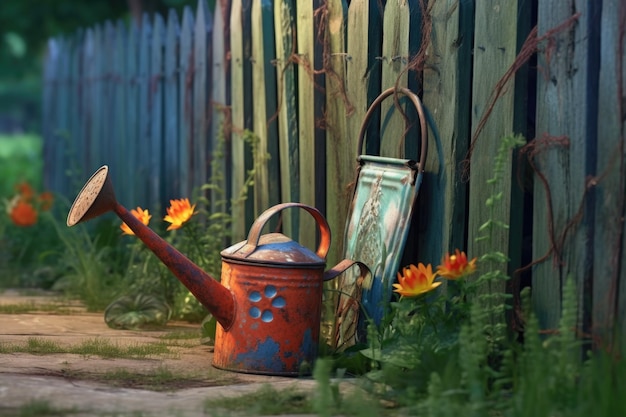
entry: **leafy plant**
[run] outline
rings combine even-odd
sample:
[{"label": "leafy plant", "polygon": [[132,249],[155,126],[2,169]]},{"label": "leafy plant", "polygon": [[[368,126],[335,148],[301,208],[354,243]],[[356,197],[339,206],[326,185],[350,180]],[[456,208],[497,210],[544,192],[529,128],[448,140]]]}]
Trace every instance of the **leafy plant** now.
[{"label": "leafy plant", "polygon": [[109,304],[104,313],[104,318],[107,325],[112,328],[121,329],[138,329],[148,326],[165,324],[171,318],[171,309],[167,303],[157,297],[144,294],[138,294],[134,296],[124,296],[117,299],[113,302]]}]

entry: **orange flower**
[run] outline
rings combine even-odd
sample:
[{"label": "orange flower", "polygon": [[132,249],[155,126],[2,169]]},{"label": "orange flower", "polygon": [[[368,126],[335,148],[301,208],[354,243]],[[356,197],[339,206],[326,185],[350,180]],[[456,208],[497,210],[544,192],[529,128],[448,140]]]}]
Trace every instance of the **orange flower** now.
[{"label": "orange flower", "polygon": [[429,263],[426,267],[420,262],[417,267],[414,264],[404,268],[403,273],[398,272],[398,283],[393,285],[395,289],[393,291],[398,293],[403,297],[414,297],[432,290],[438,287],[442,282],[433,282],[437,274],[432,272],[432,267]]},{"label": "orange flower", "polygon": [[54,199],[54,195],[50,192],[44,192],[39,195],[38,200],[39,198],[40,207],[42,211],[46,211],[49,210],[52,206]]},{"label": "orange flower", "polygon": [[30,185],[26,182],[21,182],[15,186],[15,190],[19,193],[22,198],[22,199],[27,201],[31,199],[34,195],[34,191]]},{"label": "orange flower", "polygon": [[186,199],[170,200],[170,207],[167,208],[167,214],[163,220],[172,224],[167,228],[167,231],[179,229],[185,222],[189,220],[194,213],[195,207],[197,205],[190,205],[189,198],[184,198]]},{"label": "orange flower", "polygon": [[[132,209],[131,214],[138,219],[145,225],[147,226],[152,216],[150,215],[148,209],[144,210],[139,207],[136,209]],[[131,235],[135,234],[129,227],[126,223],[122,223],[120,227],[124,234]]]},{"label": "orange flower", "polygon": [[437,274],[447,279],[454,280],[470,274],[476,271],[476,258],[474,258],[468,262],[465,252],[456,249],[455,254],[451,255],[447,253],[442,260],[442,264],[437,267]]},{"label": "orange flower", "polygon": [[37,221],[37,212],[33,206],[29,203],[25,201],[20,199],[13,204],[11,208],[10,215],[12,222],[18,226],[25,227],[34,225]]}]

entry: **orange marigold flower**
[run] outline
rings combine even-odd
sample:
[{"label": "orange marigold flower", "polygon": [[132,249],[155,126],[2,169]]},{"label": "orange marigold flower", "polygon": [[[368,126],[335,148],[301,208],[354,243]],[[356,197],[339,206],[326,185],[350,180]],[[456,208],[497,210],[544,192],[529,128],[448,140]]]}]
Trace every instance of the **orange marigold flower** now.
[{"label": "orange marigold flower", "polygon": [[[150,215],[148,209],[144,210],[139,207],[130,211],[133,216],[140,220],[143,224],[147,226],[152,216]],[[120,227],[124,234],[131,235],[135,234],[126,223],[122,223]]]},{"label": "orange marigold flower", "polygon": [[196,205],[191,205],[188,198],[183,199],[170,200],[170,207],[167,208],[167,214],[163,220],[171,223],[167,230],[167,231],[179,229],[182,225],[190,219],[194,212]]},{"label": "orange marigold flower", "polygon": [[432,290],[438,287],[442,282],[433,282],[437,274],[432,272],[432,267],[429,263],[427,266],[419,262],[418,266],[410,265],[404,268],[402,274],[398,271],[398,283],[394,284],[394,292],[398,293],[403,297],[414,297]]},{"label": "orange marigold flower", "polygon": [[26,182],[21,182],[21,183],[16,184],[15,189],[20,195],[24,200],[30,200],[35,195],[34,191],[30,185]]},{"label": "orange marigold flower", "polygon": [[20,199],[11,207],[10,217],[14,224],[18,225],[16,226],[26,227],[34,225],[37,221],[38,214],[34,207],[29,203],[25,201]]},{"label": "orange marigold flower", "polygon": [[39,195],[38,200],[39,198],[40,207],[42,211],[46,211],[50,209],[51,208],[54,201],[54,197],[52,193],[50,192],[44,192]]},{"label": "orange marigold flower", "polygon": [[477,257],[468,262],[465,252],[456,249],[455,253],[451,255],[450,253],[445,254],[441,264],[437,268],[437,274],[452,281],[470,274],[476,271],[476,263]]}]

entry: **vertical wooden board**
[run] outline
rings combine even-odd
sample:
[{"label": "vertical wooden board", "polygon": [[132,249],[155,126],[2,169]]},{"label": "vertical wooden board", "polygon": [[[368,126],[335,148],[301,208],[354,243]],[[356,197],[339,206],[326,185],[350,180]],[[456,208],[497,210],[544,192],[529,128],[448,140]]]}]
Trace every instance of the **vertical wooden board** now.
[{"label": "vertical wooden board", "polygon": [[[418,45],[410,45],[410,33],[420,33],[421,22],[418,11],[419,5],[417,1],[411,0],[391,0],[386,3],[383,20],[383,33],[381,59],[382,64],[381,79],[382,90],[393,86],[408,87],[409,74],[407,67],[411,58],[417,51]],[[381,103],[381,135],[380,154],[386,156],[400,158],[418,158],[414,155],[405,155],[405,140],[416,140],[420,138],[410,137],[405,138],[405,130],[407,126],[401,113],[396,108],[393,96]],[[408,100],[400,95],[398,100],[403,112],[410,111],[413,106],[407,106]],[[415,112],[411,112],[406,117],[411,117]],[[413,71],[410,76],[416,77]]]},{"label": "vertical wooden board", "polygon": [[328,2],[326,33],[327,44],[325,53],[326,67],[326,113],[325,118],[327,149],[327,179],[326,183],[327,193],[327,220],[333,234],[333,238],[327,259],[328,265],[334,265],[343,258],[343,234],[345,227],[347,215],[351,200],[350,185],[354,180],[356,161],[354,142],[350,136],[355,134],[349,131],[347,121],[349,114],[353,111],[353,107],[346,94],[346,33],[348,8],[346,0],[333,0]]},{"label": "vertical wooden board", "polygon": [[136,139],[137,145],[133,161],[135,169],[134,179],[135,187],[135,195],[142,208],[150,207],[155,210],[149,191],[150,189],[150,164],[151,132],[150,110],[151,82],[150,78],[151,54],[152,26],[148,13],[143,13],[139,36],[138,63],[138,131]]},{"label": "vertical wooden board", "polygon": [[216,2],[214,14],[212,45],[213,58],[212,65],[211,133],[210,137],[212,153],[210,174],[210,181],[214,186],[211,195],[211,212],[224,212],[228,210],[227,202],[231,199],[227,178],[230,167],[230,141],[229,124],[230,124],[228,107],[230,103],[228,97],[230,77],[229,72],[229,55],[230,49],[229,28],[230,0]]},{"label": "vertical wooden board", "polygon": [[356,150],[358,135],[365,115],[369,106],[380,93],[381,89],[381,67],[382,23],[382,12],[378,0],[357,0],[350,3],[348,12],[346,85],[347,95],[354,108],[354,112],[348,117],[348,128],[354,144],[355,158],[362,153],[379,154],[379,136],[380,112],[378,109],[371,117],[367,132],[366,149]]},{"label": "vertical wooden board", "polygon": [[[125,70],[126,90],[125,89],[127,111],[126,116],[126,139],[123,145],[124,155],[124,178],[129,179],[133,179],[136,174],[136,169],[134,161],[138,146],[138,120],[139,122],[138,105],[138,65],[139,43],[139,29],[133,19],[130,24],[128,31],[128,41],[126,51],[126,66]],[[140,202],[135,193],[135,180],[129,180],[115,187],[121,191],[122,199],[130,207],[135,207],[146,202]]]},{"label": "vertical wooden board", "polygon": [[104,95],[103,80],[105,61],[103,46],[103,27],[100,25],[96,25],[93,30],[93,54],[91,57],[93,67],[89,81],[90,85],[91,95],[89,99],[92,112],[91,124],[88,128],[91,132],[90,137],[91,140],[89,160],[86,166],[87,172],[93,173],[101,163],[103,154],[102,128],[102,111]]},{"label": "vertical wooden board", "polygon": [[88,99],[91,110],[91,120],[90,124],[87,128],[90,132],[90,150],[88,160],[85,167],[88,173],[94,172],[98,163],[102,155],[101,126],[101,121],[102,95],[103,91],[102,86],[103,54],[102,47],[102,25],[96,25],[93,29],[93,37],[92,42],[93,54],[90,58],[92,67],[88,79],[90,95]]},{"label": "vertical wooden board", "polygon": [[156,212],[162,211],[167,205],[167,201],[163,199],[163,179],[162,160],[164,156],[163,139],[164,114],[163,110],[164,100],[164,57],[165,35],[165,23],[163,17],[159,14],[155,14],[153,23],[152,36],[150,47],[151,51],[150,56],[151,63],[150,68],[148,105],[150,125],[149,154],[145,156],[149,159],[149,202]]},{"label": "vertical wooden board", "polygon": [[[115,144],[112,155],[112,166],[110,172],[111,178],[116,186],[116,193],[125,189],[120,179],[125,178],[127,162],[126,150],[125,146],[128,139],[127,124],[129,123],[127,111],[129,104],[126,99],[126,91],[128,87],[128,75],[126,71],[126,65],[128,41],[128,33],[126,23],[122,20],[117,20],[115,27],[115,38],[113,48],[113,69],[111,82],[112,86],[113,102],[113,106],[110,110],[114,119],[112,135],[113,135]],[[124,198],[122,201],[126,204],[129,201]],[[118,197],[125,197],[125,194],[121,193]]]},{"label": "vertical wooden board", "polygon": [[[533,243],[533,259],[540,259],[551,250],[550,230],[554,230],[555,238],[559,239],[570,221],[576,216],[584,197],[585,177],[589,173],[586,159],[588,155],[595,155],[595,145],[587,142],[594,139],[596,132],[589,134],[588,106],[597,104],[590,103],[588,87],[593,74],[588,73],[589,34],[588,30],[590,15],[587,9],[589,2],[576,1],[576,10],[581,13],[577,23],[555,35],[538,56],[536,137],[542,142],[541,151],[535,155],[535,163],[548,182],[552,213],[548,212],[549,203],[546,199],[546,190],[540,178],[535,175]],[[575,279],[579,292],[583,294],[589,260],[585,254],[593,252],[588,234],[587,219],[583,219],[568,230],[565,243],[532,270],[533,303],[542,328],[553,329],[558,325],[561,311],[561,288],[568,275]],[[558,2],[540,1],[538,11],[538,36],[542,35],[568,19],[573,14],[571,5]]]},{"label": "vertical wooden board", "polygon": [[180,101],[182,97],[180,93],[180,79],[185,77],[180,75],[179,68],[180,34],[180,28],[178,16],[174,9],[170,9],[168,13],[165,44],[164,67],[164,122],[163,157],[163,200],[168,203],[170,199],[180,198],[181,194],[180,187],[179,140],[178,135],[180,131]]},{"label": "vertical wooden board", "polygon": [[58,192],[60,191],[57,185],[57,178],[62,170],[55,167],[54,160],[54,152],[58,147],[62,147],[62,143],[59,139],[57,132],[57,125],[56,120],[59,107],[58,101],[60,96],[60,87],[61,83],[60,74],[61,71],[60,64],[62,53],[62,42],[61,38],[50,38],[47,42],[44,63],[44,71],[43,100],[42,99],[43,113],[42,117],[43,151],[44,164],[43,171],[43,184],[44,188],[53,192]]},{"label": "vertical wooden board", "polygon": [[[66,181],[68,176],[79,177],[84,180],[86,173],[82,173],[82,153],[84,141],[82,135],[83,123],[82,112],[81,108],[83,104],[82,97],[82,93],[85,86],[85,74],[82,66],[83,52],[85,37],[84,31],[80,30],[70,40],[66,62],[67,67],[66,74],[69,86],[66,91],[64,99],[65,105],[60,112],[60,119],[61,125],[65,134],[64,140],[65,146],[59,149],[57,155],[58,166],[72,167],[69,173],[64,173],[60,175],[60,181]],[[80,180],[77,180],[77,188],[80,189]],[[72,190],[73,194],[77,191]],[[64,109],[70,109],[66,112]]]},{"label": "vertical wooden board", "polygon": [[115,126],[115,116],[113,110],[115,106],[114,99],[114,82],[113,75],[115,68],[115,28],[111,21],[107,20],[104,25],[101,44],[102,42],[104,53],[104,57],[102,79],[102,84],[103,104],[100,109],[99,119],[101,119],[100,126],[100,135],[102,143],[102,152],[101,161],[97,167],[106,163],[112,165],[112,168],[117,169],[115,159],[113,155],[117,141],[114,134]]},{"label": "vertical wooden board", "polygon": [[[298,135],[298,116],[296,66],[291,59],[296,47],[296,29],[295,25],[296,13],[294,0],[282,0],[274,3],[274,11],[276,50],[278,111],[277,116],[279,139],[280,171],[281,183],[281,201],[286,202],[296,202],[300,200],[299,158]],[[282,214],[283,224],[283,232],[294,240],[298,240],[299,210],[288,210]]]},{"label": "vertical wooden board", "polygon": [[[380,62],[382,26],[382,9],[376,0],[352,1],[348,9],[346,59],[346,88],[347,98],[352,106],[352,112],[348,114],[346,120],[348,135],[345,139],[345,149],[351,154],[353,171],[353,181],[356,181],[356,158],[367,150],[357,150],[358,134],[364,121],[368,107],[380,93]],[[345,347],[354,343],[353,323],[358,322],[360,308],[357,300],[356,283],[357,275],[350,271],[339,276],[336,285],[343,292],[336,304],[335,325],[330,342],[334,348]],[[379,133],[380,109],[371,117],[368,129],[367,151],[377,154],[379,150]],[[346,228],[350,222],[346,217],[342,235],[344,247],[342,257],[346,254]],[[349,198],[351,202],[353,197],[351,192]]]},{"label": "vertical wooden board", "polygon": [[[193,112],[193,146],[192,150],[193,158],[193,186],[198,189],[207,182],[211,151],[209,137],[210,121],[209,117],[210,105],[211,53],[212,19],[206,0],[199,0],[196,15],[194,34],[194,63],[193,96],[194,105]],[[200,195],[206,195],[204,191],[199,191]]]},{"label": "vertical wooden board", "polygon": [[231,70],[231,96],[232,102],[231,111],[232,133],[231,162],[232,166],[231,177],[231,193],[232,197],[231,212],[233,218],[231,234],[234,242],[245,239],[245,222],[240,220],[245,218],[245,204],[241,197],[245,189],[245,176],[246,176],[244,155],[245,151],[244,137],[245,115],[243,102],[245,97],[244,84],[244,66],[243,5],[241,0],[233,0],[231,5],[230,22]]},{"label": "vertical wooden board", "polygon": [[252,85],[251,44],[251,0],[235,0],[231,6],[230,34],[232,63],[231,70],[232,129],[232,212],[233,216],[232,237],[234,241],[244,240],[254,218],[254,188],[247,183],[249,173],[253,167],[251,146],[245,142],[251,137],[247,131],[252,131],[252,110],[253,100],[251,96]]},{"label": "vertical wooden board", "polygon": [[[253,125],[255,134],[259,137],[259,146],[255,163],[255,211],[257,215],[268,208],[278,203],[280,198],[280,185],[277,167],[279,162],[276,114],[276,78],[275,67],[271,64],[275,58],[274,23],[272,2],[263,0],[252,3],[251,16],[252,50],[252,78],[253,96],[255,101],[253,109]],[[277,224],[275,218],[270,221],[270,228]]]},{"label": "vertical wooden board", "polygon": [[[468,218],[469,236],[468,251],[476,257],[495,249],[507,254],[509,237],[507,230],[495,227],[489,239],[478,241],[475,239],[484,234],[478,230],[489,219],[509,224],[511,183],[512,177],[510,152],[505,162],[501,180],[495,189],[487,184],[487,180],[493,177],[494,159],[498,152],[502,137],[513,134],[514,101],[515,97],[512,87],[500,98],[492,110],[482,131],[476,138],[471,156],[469,209]],[[516,58],[517,30],[517,1],[477,2],[475,17],[472,105],[472,131],[475,132],[478,124],[488,110],[495,86]],[[493,205],[493,213],[485,206],[486,200],[494,193],[502,192],[503,198]],[[505,292],[504,283],[483,288],[485,292]]]},{"label": "vertical wooden board", "polygon": [[418,201],[422,202],[418,211],[426,226],[418,241],[419,258],[425,262],[438,263],[445,252],[466,248],[465,230],[467,226],[466,213],[467,184],[461,177],[461,162],[466,156],[470,134],[469,129],[471,89],[471,67],[473,24],[473,5],[468,2],[457,2],[453,0],[435,2],[431,11],[432,28],[423,77],[423,103],[432,117],[432,124],[429,133],[429,148],[422,187]]},{"label": "vertical wooden board", "polygon": [[192,159],[193,146],[192,146],[194,134],[193,114],[194,51],[193,53],[193,36],[194,20],[192,10],[188,7],[184,7],[180,34],[179,79],[179,90],[178,111],[180,123],[179,124],[179,141],[178,145],[179,155],[179,178],[180,184],[179,188],[180,196],[175,198],[191,198],[193,186]]},{"label": "vertical wooden board", "polygon": [[54,172],[50,185],[50,189],[62,194],[65,190],[63,185],[67,183],[64,179],[65,171],[58,168],[59,156],[63,149],[67,149],[67,132],[61,122],[62,114],[66,113],[61,110],[67,101],[68,80],[67,76],[68,64],[69,47],[67,39],[57,38],[51,51],[55,55],[54,62],[54,79],[56,81],[52,89],[51,105],[52,107],[50,115],[50,134],[52,138],[51,143],[52,148],[49,151],[50,170]]},{"label": "vertical wooden board", "polygon": [[[305,204],[315,206],[315,193],[316,185],[315,160],[317,156],[315,152],[315,80],[314,75],[315,45],[314,8],[312,2],[305,0],[296,0],[296,7],[297,14],[296,27],[298,66],[297,76],[298,80],[298,116],[299,148],[300,160],[299,164],[300,192],[300,201]],[[316,231],[315,224],[309,216],[300,216],[299,231],[299,241],[305,246],[314,247],[316,242]]]},{"label": "vertical wooden board", "polygon": [[[598,139],[597,167],[597,173],[604,176],[598,183],[596,188],[595,229],[593,257],[594,270],[593,275],[593,290],[592,329],[596,340],[604,347],[610,346],[615,347],[615,343],[621,341],[624,350],[626,341],[626,296],[626,275],[623,238],[626,234],[624,219],[626,215],[625,208],[625,189],[626,149],[624,145],[624,133],[626,129],[626,121],[620,118],[619,109],[623,109],[624,104],[619,97],[626,91],[626,60],[624,49],[626,34],[620,32],[620,25],[623,21],[626,10],[624,4],[616,0],[611,0],[603,2],[601,26],[601,50],[609,52],[601,55],[599,79]],[[618,332],[612,335],[614,329]]]},{"label": "vertical wooden board", "polygon": [[82,44],[80,62],[78,62],[77,77],[78,82],[76,88],[78,98],[76,106],[78,111],[72,115],[75,120],[74,125],[72,130],[76,136],[78,159],[82,177],[88,178],[91,166],[91,160],[95,153],[92,149],[95,141],[93,137],[93,132],[92,128],[94,119],[94,90],[96,66],[95,61],[94,28],[88,28],[85,32],[84,40]]}]

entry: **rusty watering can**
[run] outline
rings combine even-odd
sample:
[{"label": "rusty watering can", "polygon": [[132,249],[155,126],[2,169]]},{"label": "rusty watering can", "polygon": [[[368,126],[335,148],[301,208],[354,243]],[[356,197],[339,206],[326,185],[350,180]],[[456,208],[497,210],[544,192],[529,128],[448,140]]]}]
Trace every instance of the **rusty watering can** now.
[{"label": "rusty watering can", "polygon": [[[322,214],[313,207],[298,203],[279,204],[265,211],[253,223],[247,239],[222,251],[222,274],[221,283],[215,280],[131,214],[127,209],[117,202],[108,173],[108,166],[103,166],[94,173],[81,190],[69,211],[67,225],[72,226],[112,210],[124,222],[214,316],[218,323],[212,364],[217,368],[248,373],[279,375],[298,375],[308,372],[317,355],[320,328],[323,282],[332,279],[354,265],[359,266],[363,281],[369,273],[368,267],[359,262],[344,260],[325,272],[325,258],[330,245],[330,228]],[[260,234],[269,218],[287,208],[302,208],[314,217],[319,230],[320,242],[315,253],[280,233]]]}]

